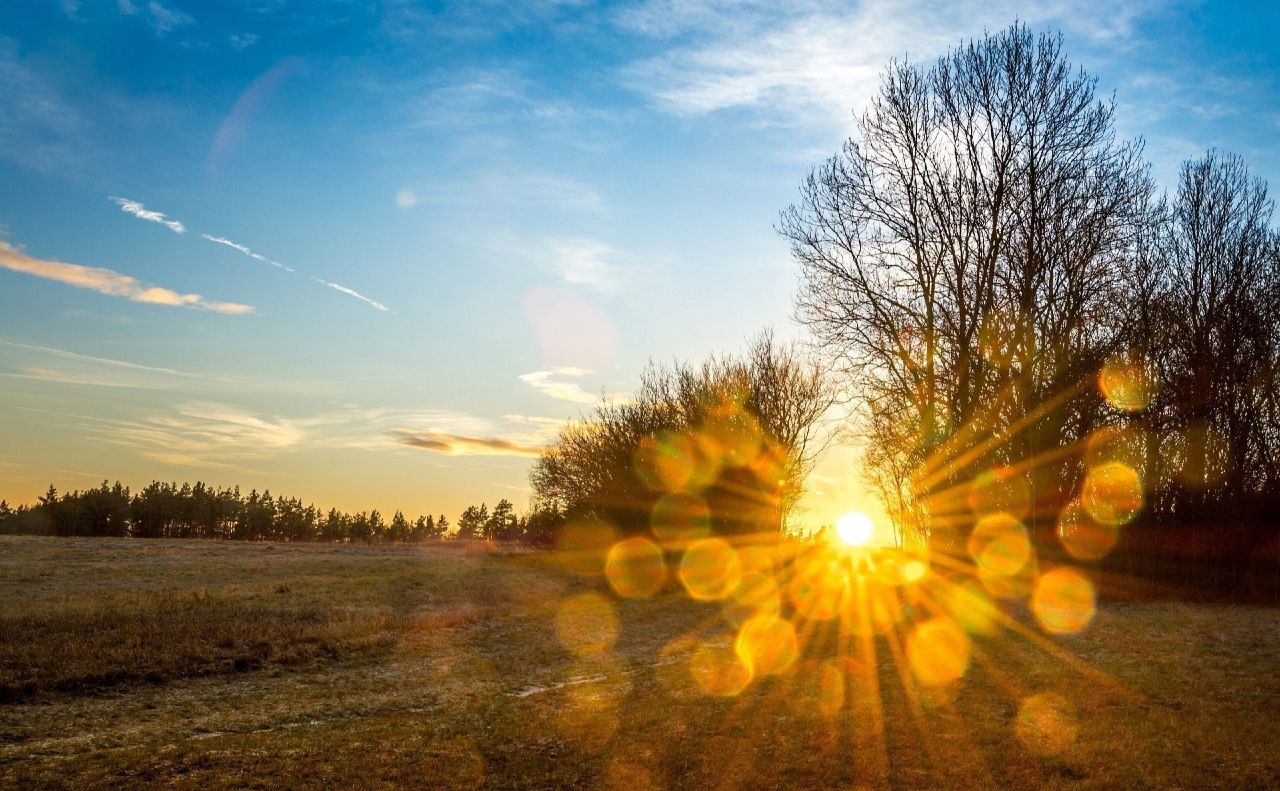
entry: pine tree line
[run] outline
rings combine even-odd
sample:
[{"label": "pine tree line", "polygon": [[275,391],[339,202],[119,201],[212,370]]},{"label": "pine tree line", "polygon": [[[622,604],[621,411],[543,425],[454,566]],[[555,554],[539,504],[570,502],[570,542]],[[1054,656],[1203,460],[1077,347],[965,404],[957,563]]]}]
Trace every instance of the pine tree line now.
[{"label": "pine tree line", "polygon": [[446,515],[422,515],[411,521],[398,509],[389,520],[378,510],[347,513],[334,508],[324,511],[297,498],[273,497],[270,491],[242,493],[240,487],[216,488],[202,482],[177,484],[155,481],[135,493],[117,480],[113,485],[104,480],[100,487],[60,494],[52,483],[35,505],[12,506],[0,500],[0,534],[307,542],[355,542],[370,543],[419,542],[452,539],[547,543],[561,515],[551,510],[539,509],[519,515],[510,501],[504,498],[490,510],[487,504],[465,508],[454,531]]}]

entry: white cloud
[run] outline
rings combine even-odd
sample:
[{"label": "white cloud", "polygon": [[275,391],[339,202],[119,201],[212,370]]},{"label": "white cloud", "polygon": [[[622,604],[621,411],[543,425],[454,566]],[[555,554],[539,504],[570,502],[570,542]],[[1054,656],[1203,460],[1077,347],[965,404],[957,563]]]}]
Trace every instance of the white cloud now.
[{"label": "white cloud", "polygon": [[225,246],[238,251],[247,256],[254,259],[289,272],[295,272],[297,271],[293,268],[266,257],[253,251],[246,246],[223,237],[214,236],[209,234],[201,233],[201,237],[211,242]]},{"label": "white cloud", "polygon": [[503,416],[503,420],[531,428],[531,436],[539,437],[544,445],[549,443],[558,435],[560,431],[569,421],[563,418],[556,418],[541,416],[534,416],[515,414],[508,414]]},{"label": "white cloud", "polygon": [[565,282],[575,285],[583,285],[608,291],[614,287],[613,268],[605,258],[613,253],[608,245],[592,240],[577,239],[559,241],[551,243],[550,258],[550,265]]},{"label": "white cloud", "polygon": [[308,449],[333,449],[386,450],[413,443],[405,442],[404,437],[417,436],[486,437],[515,446],[533,446],[542,443],[541,435],[524,432],[503,432],[490,420],[451,411],[416,412],[345,405],[310,415],[286,415],[265,413],[226,403],[192,400],[130,419],[116,420],[82,417],[83,429],[116,444],[135,449],[148,458],[181,464],[234,463]]},{"label": "white cloud", "polygon": [[634,279],[640,269],[636,265],[626,262],[623,254],[611,246],[598,240],[583,238],[550,239],[542,244],[541,261],[544,266],[570,285],[586,287],[604,294],[616,294],[623,291]]},{"label": "white cloud", "polygon": [[162,36],[177,27],[193,23],[194,19],[191,15],[177,8],[166,6],[158,0],[150,0],[147,6],[149,20],[157,35]]},{"label": "white cloud", "polygon": [[[573,403],[595,405],[607,400],[619,400],[627,397],[625,393],[609,393],[601,395],[592,394],[576,382],[564,381],[563,378],[579,378],[590,375],[593,371],[583,368],[568,366],[560,366],[519,375],[518,379],[543,394],[556,399]],[[539,419],[526,418],[532,422]]]},{"label": "white cloud", "polygon": [[528,95],[532,83],[513,71],[500,69],[470,71],[454,76],[451,82],[433,87],[411,104],[412,126],[419,128],[436,129],[442,128],[467,129],[491,125],[496,112],[503,112],[505,118],[517,115],[531,116],[542,105]]},{"label": "white cloud", "polygon": [[[509,153],[524,152],[543,143],[597,152],[611,148],[615,143],[613,131],[631,113],[580,100],[576,95],[556,91],[536,77],[523,75],[519,64],[497,69],[465,69],[442,71],[414,84],[406,85],[402,104],[405,121],[392,135],[393,146],[412,142],[415,149],[421,144],[421,134],[428,131],[433,148],[445,141],[456,153],[489,164]],[[379,146],[385,150],[388,140],[380,138]],[[442,137],[441,131],[454,134]],[[522,159],[521,168],[529,163]]]},{"label": "white cloud", "polygon": [[118,205],[125,212],[147,221],[160,224],[179,234],[186,233],[187,229],[182,222],[170,219],[164,213],[146,209],[142,203],[127,198],[115,197],[109,198]]},{"label": "white cloud", "polygon": [[551,373],[571,377],[580,377],[589,375],[595,372],[591,370],[574,366],[556,366],[549,369]]},{"label": "white cloud", "polygon": [[[164,213],[146,209],[141,203],[124,198],[112,197],[122,210],[147,221],[159,223],[178,233],[185,233],[187,229],[181,222],[167,218]],[[201,238],[213,243],[232,249],[254,259],[294,274],[296,269],[257,253],[247,246],[224,237],[201,233]],[[314,281],[364,302],[382,312],[392,312],[389,307],[350,288],[318,277],[311,277]],[[172,292],[165,293],[161,290],[153,289],[133,299],[137,301],[159,302],[165,304],[174,304]],[[197,297],[199,295],[182,295],[186,298]],[[228,309],[220,312],[235,312]]]},{"label": "white cloud", "polygon": [[[201,236],[208,241],[228,247],[256,260],[263,262],[291,273],[296,273],[296,269],[264,256],[255,252],[246,246],[226,238],[202,233]],[[388,306],[345,286],[317,277],[311,277],[313,281],[362,301],[380,311],[387,312],[393,312]]]},{"label": "white cloud", "polygon": [[718,3],[650,2],[618,14],[616,22],[629,31],[674,42],[663,53],[630,65],[625,74],[633,88],[650,95],[660,107],[681,115],[697,115],[733,109],[755,112],[758,122],[848,133],[852,118],[877,90],[884,65],[893,58],[932,59],[964,39],[1004,28],[1017,18],[1034,28],[1051,25],[1113,48],[1133,34],[1135,20],[1154,4],[1121,7],[1099,0],[1050,4],[1029,8],[1007,0],[992,0],[940,3],[917,0],[869,0],[840,8],[806,3]]},{"label": "white cloud", "polygon": [[392,312],[390,308],[384,304],[368,297],[348,287],[329,281],[319,278],[313,278],[313,280],[333,289],[362,301],[383,312]]},{"label": "white cloud", "polygon": [[133,0],[118,0],[117,5],[119,12],[126,16],[138,16],[144,19],[152,28],[158,37],[162,37],[177,27],[192,24],[195,20],[191,15],[178,8],[166,5],[158,0],[149,0],[143,5]]},{"label": "white cloud", "polygon": [[594,404],[599,402],[599,398],[583,389],[578,383],[555,380],[556,372],[549,370],[540,370],[518,376],[519,380],[529,385],[540,392],[550,397],[575,403],[586,404]]},{"label": "white cloud", "polygon": [[123,297],[132,301],[167,306],[196,308],[218,313],[236,315],[253,313],[256,309],[245,304],[207,300],[199,294],[177,292],[167,288],[143,284],[134,278],[108,269],[33,258],[0,241],[0,267],[86,289],[110,296]]},{"label": "white cloud", "polygon": [[225,404],[206,402],[186,402],[178,405],[170,412],[152,414],[136,420],[109,421],[104,425],[91,424],[90,431],[101,434],[114,443],[134,448],[147,457],[166,462],[200,465],[210,462],[225,464],[240,459],[270,455],[298,447],[307,437],[306,427],[295,419],[259,415]]},{"label": "white cloud", "polygon": [[[831,114],[846,109],[851,97],[870,95],[888,53],[881,49],[873,55],[863,47],[849,47],[850,41],[871,38],[864,21],[812,17],[794,21],[782,28],[741,40],[675,51],[638,65],[632,74],[645,84],[663,107],[680,114],[699,114],[737,107],[768,107],[779,110],[791,119],[816,107]],[[884,38],[897,41],[892,30]]]}]

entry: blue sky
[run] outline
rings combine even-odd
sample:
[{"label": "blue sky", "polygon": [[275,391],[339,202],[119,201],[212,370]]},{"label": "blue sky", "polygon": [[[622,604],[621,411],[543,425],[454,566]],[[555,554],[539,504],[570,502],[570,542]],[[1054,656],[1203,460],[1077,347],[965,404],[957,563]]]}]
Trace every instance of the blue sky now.
[{"label": "blue sky", "polygon": [[[116,0],[0,2],[0,265],[0,497],[28,502],[52,480],[67,489],[118,477],[136,486],[155,478],[255,485],[342,507],[456,513],[468,502],[508,497],[523,506],[529,453],[602,393],[627,393],[647,359],[695,358],[736,347],[765,325],[790,338],[794,270],[772,225],[808,169],[838,148],[891,56],[930,59],[962,39],[1021,19],[1033,28],[1061,30],[1070,57],[1117,97],[1120,134],[1144,137],[1157,180],[1171,186],[1180,161],[1213,146],[1243,154],[1257,173],[1280,186],[1280,13],[1269,3],[964,2],[756,3],[642,2],[603,6],[577,2],[469,3]],[[841,451],[818,471],[810,518],[822,521],[860,497],[852,453]]]}]

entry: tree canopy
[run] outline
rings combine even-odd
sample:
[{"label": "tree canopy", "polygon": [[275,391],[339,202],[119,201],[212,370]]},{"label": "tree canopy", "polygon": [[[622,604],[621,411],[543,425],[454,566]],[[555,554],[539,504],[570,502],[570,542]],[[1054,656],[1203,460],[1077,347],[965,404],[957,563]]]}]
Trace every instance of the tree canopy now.
[{"label": "tree canopy", "polygon": [[1053,530],[1090,490],[1090,475],[1106,463],[1122,463],[1139,483],[1148,520],[1185,520],[1192,506],[1213,502],[1252,512],[1280,497],[1278,402],[1280,398],[1280,248],[1265,187],[1237,157],[1214,152],[1186,164],[1174,195],[1158,195],[1138,142],[1117,139],[1114,100],[1098,96],[1095,79],[1066,60],[1060,37],[1015,26],[957,47],[931,64],[892,62],[875,97],[840,152],[812,171],[778,224],[801,271],[796,313],[855,400],[868,480],[882,493],[896,521],[955,549],[986,511],[974,503],[994,496],[1037,531]]},{"label": "tree canopy", "polygon": [[822,369],[793,344],[779,343],[767,332],[757,337],[743,355],[712,356],[700,364],[651,365],[642,375],[640,388],[632,398],[604,403],[586,417],[568,424],[535,463],[530,476],[536,502],[572,517],[591,517],[606,520],[623,532],[707,530],[722,534],[779,533],[802,492],[804,477],[830,436],[823,419],[836,400],[836,393]]}]

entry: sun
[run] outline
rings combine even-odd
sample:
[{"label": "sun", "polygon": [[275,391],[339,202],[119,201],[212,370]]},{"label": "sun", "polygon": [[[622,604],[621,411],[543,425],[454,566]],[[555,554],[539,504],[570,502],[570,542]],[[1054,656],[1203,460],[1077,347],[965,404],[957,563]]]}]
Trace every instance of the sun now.
[{"label": "sun", "polygon": [[859,512],[854,511],[844,514],[836,520],[836,536],[839,542],[847,546],[858,547],[866,546],[871,542],[873,535],[873,527],[870,519],[865,515]]}]

